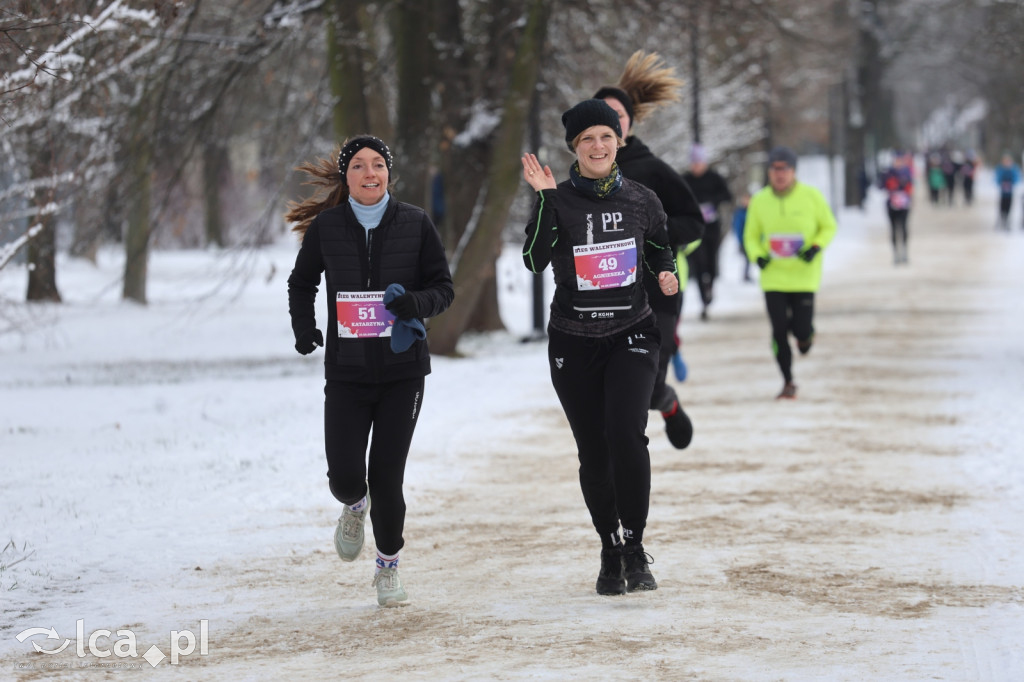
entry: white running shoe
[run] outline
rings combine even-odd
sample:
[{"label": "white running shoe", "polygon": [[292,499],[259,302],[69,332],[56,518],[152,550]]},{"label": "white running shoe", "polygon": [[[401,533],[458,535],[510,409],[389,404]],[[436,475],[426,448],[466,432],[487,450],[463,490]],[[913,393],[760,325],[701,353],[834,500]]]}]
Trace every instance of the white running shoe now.
[{"label": "white running shoe", "polygon": [[364,544],[364,522],[370,508],[370,498],[367,492],[365,507],[359,512],[353,512],[349,506],[345,504],[343,513],[339,518],[334,537],[335,549],[342,560],[350,562],[355,560],[359,555]]},{"label": "white running shoe", "polygon": [[377,596],[378,604],[385,607],[402,606],[407,603],[408,597],[396,568],[383,568],[375,576],[373,583],[377,590]]}]

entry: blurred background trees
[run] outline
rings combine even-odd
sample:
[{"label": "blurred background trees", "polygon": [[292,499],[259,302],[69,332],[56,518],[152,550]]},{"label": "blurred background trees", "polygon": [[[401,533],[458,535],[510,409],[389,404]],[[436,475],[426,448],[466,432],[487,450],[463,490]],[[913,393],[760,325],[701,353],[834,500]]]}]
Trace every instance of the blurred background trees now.
[{"label": "blurred background trees", "polygon": [[425,207],[438,224],[454,267],[458,294],[453,309],[433,322],[431,347],[450,354],[463,331],[499,327],[493,264],[504,242],[518,240],[530,196],[518,175],[520,152],[533,149],[562,176],[569,162],[558,117],[565,108],[617,79],[628,56],[638,49],[658,52],[686,83],[681,103],[658,111],[635,132],[674,167],[685,168],[690,144],[700,140],[737,191],[761,181],[764,152],[778,143],[835,157],[845,177],[844,205],[858,204],[863,176],[873,173],[876,151],[893,147],[974,149],[990,160],[1007,148],[1017,155],[1024,145],[1023,4],[1015,0],[254,0],[153,1],[63,0],[5,3],[0,18],[0,267],[16,258],[28,260],[27,300],[58,302],[57,255],[95,259],[99,248],[115,244],[124,253],[123,297],[145,304],[148,253],[154,248],[252,249],[285,238],[284,203],[305,193],[294,165],[333,152],[348,135],[369,131],[388,140],[397,154],[393,176],[398,198]]}]

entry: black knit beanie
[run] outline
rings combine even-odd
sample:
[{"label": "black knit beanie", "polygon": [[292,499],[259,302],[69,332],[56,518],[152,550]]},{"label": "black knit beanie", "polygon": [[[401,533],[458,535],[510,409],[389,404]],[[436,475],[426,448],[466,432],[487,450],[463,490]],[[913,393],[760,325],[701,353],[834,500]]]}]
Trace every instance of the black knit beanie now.
[{"label": "black knit beanie", "polygon": [[625,91],[619,88],[611,86],[606,86],[599,89],[592,98],[604,100],[610,97],[617,99],[623,106],[628,116],[631,126],[634,119],[634,111],[632,99]]},{"label": "black knit beanie", "polygon": [[376,137],[368,135],[360,135],[352,138],[347,141],[342,148],[339,154],[338,165],[343,183],[345,180],[348,166],[352,158],[360,149],[369,147],[383,156],[389,173],[392,167],[392,155],[388,146],[380,139]]},{"label": "black knit beanie", "polygon": [[561,119],[566,131],[565,139],[569,150],[575,152],[572,142],[583,131],[593,126],[604,125],[613,129],[617,136],[621,138],[622,134],[618,114],[607,103],[600,99],[588,99],[577,104],[562,114]]}]

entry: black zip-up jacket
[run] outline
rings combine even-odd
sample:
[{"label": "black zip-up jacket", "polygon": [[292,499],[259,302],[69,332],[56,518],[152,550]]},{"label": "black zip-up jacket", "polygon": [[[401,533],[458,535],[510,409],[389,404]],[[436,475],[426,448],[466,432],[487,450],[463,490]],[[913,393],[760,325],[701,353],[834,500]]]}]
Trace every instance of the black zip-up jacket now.
[{"label": "black zip-up jacket", "polygon": [[[722,175],[709,167],[704,173],[698,176],[690,171],[684,172],[682,176],[699,202],[712,204],[717,215],[721,204],[731,202],[733,197],[726,181]],[[718,232],[721,222],[720,217],[711,222]]]},{"label": "black zip-up jacket", "polygon": [[632,327],[652,313],[639,275],[630,285],[600,289],[581,289],[577,276],[574,247],[601,244],[632,239],[636,250],[637,270],[648,270],[655,275],[664,271],[676,273],[675,263],[666,229],[666,215],[654,191],[624,177],[620,191],[604,199],[577,189],[569,179],[559,184],[556,189],[538,191],[531,222],[527,224],[523,256],[527,268],[536,273],[544,270],[550,262],[554,273],[556,289],[551,305],[550,327],[568,334],[596,338],[618,333]]},{"label": "black zip-up jacket", "polygon": [[[623,176],[640,183],[654,191],[661,202],[667,217],[667,229],[670,242],[674,250],[682,250],[687,245],[702,238],[705,230],[704,218],[698,202],[693,192],[681,176],[670,166],[652,153],[650,149],[637,137],[631,135],[626,141],[626,145],[617,151],[616,159]],[[674,295],[666,296],[661,292],[656,276],[645,270],[644,283],[651,307],[658,313],[676,315],[679,310],[678,297],[682,296],[682,288]]]},{"label": "black zip-up jacket", "polygon": [[318,215],[306,231],[288,282],[289,311],[295,338],[316,327],[315,300],[323,272],[327,281],[328,322],[325,334],[325,379],[365,383],[381,383],[424,376],[430,373],[430,358],[427,340],[418,340],[403,353],[392,352],[389,337],[360,339],[338,338],[336,295],[339,291],[384,291],[391,283],[398,283],[414,296],[421,318],[436,316],[448,308],[454,297],[452,278],[439,233],[423,210],[391,198],[378,226],[367,233],[356,217],[347,201]]}]

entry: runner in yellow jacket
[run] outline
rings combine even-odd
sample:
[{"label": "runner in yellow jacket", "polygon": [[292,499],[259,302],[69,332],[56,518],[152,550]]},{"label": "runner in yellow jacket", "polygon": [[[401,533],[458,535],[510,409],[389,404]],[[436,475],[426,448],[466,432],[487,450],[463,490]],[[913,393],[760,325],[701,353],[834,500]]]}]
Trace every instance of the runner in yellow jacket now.
[{"label": "runner in yellow jacket", "polygon": [[814,335],[813,318],[814,296],[820,285],[823,257],[821,253],[834,238],[837,227],[835,219],[823,195],[817,189],[796,180],[796,154],[788,148],[780,147],[768,154],[769,185],[755,194],[749,204],[744,230],[744,248],[749,259],[761,268],[760,281],[772,330],[772,348],[785,383],[777,398],[795,399],[797,388],[792,376],[792,352],[787,338],[791,332],[795,338],[801,355],[810,351]]}]

